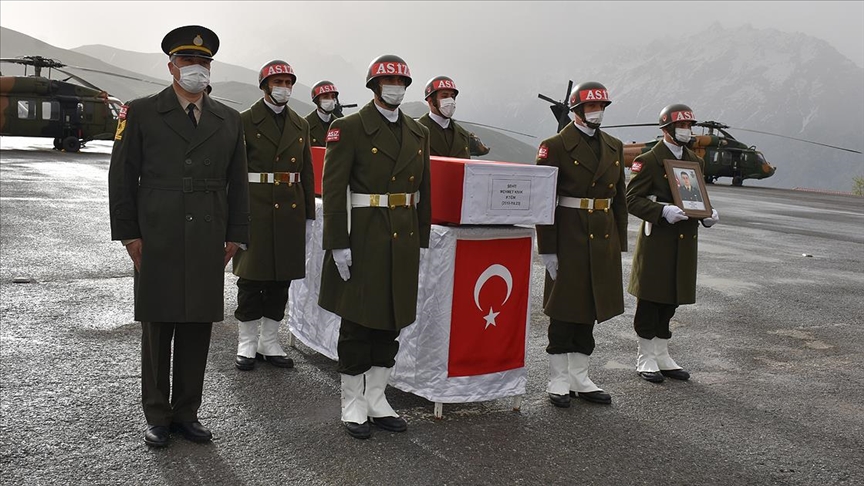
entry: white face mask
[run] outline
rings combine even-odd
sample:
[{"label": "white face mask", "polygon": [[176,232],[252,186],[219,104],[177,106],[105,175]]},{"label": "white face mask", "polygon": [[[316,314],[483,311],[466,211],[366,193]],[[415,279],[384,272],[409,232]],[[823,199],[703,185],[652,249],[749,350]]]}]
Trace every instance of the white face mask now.
[{"label": "white face mask", "polygon": [[685,128],[675,128],[675,137],[676,141],[681,142],[679,143],[685,144],[689,142],[692,137],[692,133],[691,129]]},{"label": "white face mask", "polygon": [[271,88],[270,98],[277,104],[282,105],[286,104],[289,100],[292,93],[292,89],[286,87],[276,86],[276,87]]},{"label": "white face mask", "polygon": [[385,85],[381,84],[381,99],[386,103],[390,105],[396,106],[400,105],[404,97],[406,90],[406,86],[396,85]]},{"label": "white face mask", "polygon": [[439,100],[439,110],[442,116],[449,119],[453,116],[456,110],[456,102],[454,98],[444,98]]},{"label": "white face mask", "polygon": [[599,126],[602,122],[605,111],[603,109],[598,111],[585,113],[585,122]]},{"label": "white face mask", "polygon": [[321,111],[328,113],[332,112],[335,109],[336,101],[335,99],[323,99],[319,101]]},{"label": "white face mask", "polygon": [[209,84],[210,76],[210,71],[206,68],[197,64],[182,67],[175,65],[180,70],[180,77],[177,81],[180,86],[187,92],[195,94],[203,92]]}]

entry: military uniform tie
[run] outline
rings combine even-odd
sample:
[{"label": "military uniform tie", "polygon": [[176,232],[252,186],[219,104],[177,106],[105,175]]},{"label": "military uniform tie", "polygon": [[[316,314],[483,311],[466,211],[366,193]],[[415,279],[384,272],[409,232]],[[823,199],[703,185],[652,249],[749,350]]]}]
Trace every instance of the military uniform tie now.
[{"label": "military uniform tie", "polygon": [[187,112],[190,119],[194,127],[197,127],[198,122],[197,121],[195,114],[195,106],[193,103],[189,103],[187,107]]}]

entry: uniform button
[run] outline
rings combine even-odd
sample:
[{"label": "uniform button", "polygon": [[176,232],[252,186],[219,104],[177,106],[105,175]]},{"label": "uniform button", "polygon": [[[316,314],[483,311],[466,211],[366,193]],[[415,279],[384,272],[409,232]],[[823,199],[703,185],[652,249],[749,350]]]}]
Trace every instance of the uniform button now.
[{"label": "uniform button", "polygon": [[589,238],[593,240],[594,239],[594,235],[593,234],[589,234]]},{"label": "uniform button", "polygon": [[392,178],[391,176],[391,181],[396,181],[396,177],[394,175]]},{"label": "uniform button", "polygon": [[193,221],[194,218],[193,217],[191,214],[186,214],[186,216],[185,217],[187,222],[189,222]]},{"label": "uniform button", "polygon": [[210,159],[205,159],[204,161],[204,165],[207,166],[211,165],[211,163]]},{"label": "uniform button", "polygon": [[280,157],[278,156],[276,156],[275,160],[277,163],[280,159]]},{"label": "uniform button", "polygon": [[394,205],[390,205],[389,207],[392,211],[393,208],[394,210],[396,206]]},{"label": "uniform button", "polygon": [[616,160],[615,162],[615,166],[619,166],[619,164],[620,166],[619,161]]},{"label": "uniform button", "polygon": [[192,164],[192,160],[190,159],[186,159],[185,162],[187,165],[191,165]]},{"label": "uniform button", "polygon": [[594,210],[593,209],[589,209],[588,212],[590,214],[592,214]]},{"label": "uniform button", "polygon": [[257,133],[256,135],[257,136],[255,137],[260,139],[261,138],[261,134],[259,133]]},{"label": "uniform button", "polygon": [[684,237],[684,235],[683,234],[679,234],[679,239],[683,239]]},{"label": "uniform button", "polygon": [[610,234],[609,236],[609,234],[605,234],[604,238],[607,239],[609,239]]},{"label": "uniform button", "polygon": [[300,144],[301,143],[303,142],[303,138],[301,136],[299,139]]},{"label": "uniform button", "polygon": [[289,160],[293,163],[296,162],[296,158],[294,157],[293,157]]},{"label": "uniform button", "polygon": [[293,185],[293,183],[289,182],[288,185],[288,187],[292,187]]},{"label": "uniform button", "polygon": [[693,235],[693,239],[697,239],[697,235]]},{"label": "uniform button", "polygon": [[409,181],[412,182],[416,179],[415,178],[413,175],[409,177]]},{"label": "uniform button", "polygon": [[395,233],[394,231],[393,235],[393,239],[397,239],[398,237],[398,233]]},{"label": "uniform button", "polygon": [[664,179],[668,179],[668,176],[665,174],[663,175]]},{"label": "uniform button", "polygon": [[575,160],[574,159],[574,164],[578,166],[579,164],[579,162]]},{"label": "uniform button", "polygon": [[377,154],[378,150],[376,147],[373,147],[371,150],[371,151],[373,154]]},{"label": "uniform button", "polygon": [[468,151],[469,149],[470,148],[466,146],[465,148],[464,146],[464,150]]},{"label": "uniform button", "polygon": [[604,208],[604,213],[608,213],[609,209],[610,208]]},{"label": "uniform button", "polygon": [[279,209],[280,206],[277,202],[275,205],[274,203],[274,208],[277,209]]},{"label": "uniform button", "polygon": [[207,222],[211,222],[212,220],[212,219],[211,215],[207,214],[206,216],[205,214],[204,220]]},{"label": "uniform button", "polygon": [[413,236],[414,234],[413,230],[412,232],[409,233],[409,236]]},{"label": "uniform button", "polygon": [[614,186],[614,184],[610,183],[608,186],[609,189],[612,189]]},{"label": "uniform button", "polygon": [[314,139],[313,137],[313,143],[317,143],[317,139]]},{"label": "uniform button", "polygon": [[275,182],[274,180],[274,185],[276,186],[280,185],[280,181],[276,180]]},{"label": "uniform button", "polygon": [[291,208],[292,206],[292,209],[297,207],[297,204],[296,203],[292,203]]},{"label": "uniform button", "polygon": [[422,155],[422,151],[423,153],[422,149],[420,149],[417,151],[419,152],[417,153]]},{"label": "uniform button", "polygon": [[592,182],[591,187],[595,187],[596,186],[596,182]]}]

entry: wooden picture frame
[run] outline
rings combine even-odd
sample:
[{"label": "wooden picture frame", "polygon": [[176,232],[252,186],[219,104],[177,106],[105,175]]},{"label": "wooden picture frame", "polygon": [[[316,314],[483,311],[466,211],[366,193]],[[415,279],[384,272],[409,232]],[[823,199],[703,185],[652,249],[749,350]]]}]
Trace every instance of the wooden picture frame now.
[{"label": "wooden picture frame", "polygon": [[[699,219],[710,217],[713,213],[701,168],[698,162],[670,159],[665,159],[663,163],[675,205],[682,209],[688,217]],[[686,187],[689,178],[689,189]]]}]

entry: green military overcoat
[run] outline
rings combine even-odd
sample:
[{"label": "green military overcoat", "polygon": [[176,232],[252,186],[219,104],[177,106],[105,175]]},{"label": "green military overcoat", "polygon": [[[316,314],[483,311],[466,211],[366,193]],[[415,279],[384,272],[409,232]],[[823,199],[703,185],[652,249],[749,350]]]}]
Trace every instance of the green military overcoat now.
[{"label": "green military overcoat", "polygon": [[249,222],[247,170],[242,123],[238,112],[204,95],[200,119],[196,128],[179,102],[172,86],[158,94],[130,102],[118,126],[109,169],[109,196],[112,240],[142,239],[142,259],[139,272],[135,274],[135,319],[144,322],[216,322],[224,319],[224,249],[226,242],[247,243]]},{"label": "green military overcoat", "polygon": [[560,206],[556,208],[554,225],[537,225],[538,249],[541,254],[557,254],[559,264],[557,278],[552,280],[547,271],[544,292],[544,313],[557,320],[586,324],[607,320],[624,312],[621,252],[627,250],[627,213],[623,159],[623,145],[621,141],[599,130],[600,156],[596,156],[574,124],[570,123],[556,135],[542,142],[537,157],[537,164],[558,167],[557,195],[580,198],[612,199],[611,207],[606,210],[577,209]]},{"label": "green military overcoat", "polygon": [[247,250],[238,250],[233,266],[234,274],[245,279],[261,281],[285,281],[304,278],[306,254],[305,247],[306,219],[315,219],[314,182],[308,123],[286,105],[285,129],[280,133],[271,109],[267,107],[262,99],[241,114],[246,140],[248,173],[300,172],[300,183],[267,183],[249,182],[250,214],[250,240]]},{"label": "green military overcoat", "polygon": [[317,113],[317,108],[305,117],[305,119],[309,126],[310,130],[310,134],[311,146],[326,147],[326,134],[331,122],[336,119],[336,117],[331,114],[331,121],[330,123],[323,122]]},{"label": "green military overcoat", "polygon": [[[369,328],[385,330],[399,330],[415,321],[416,315],[420,247],[428,248],[431,224],[429,138],[427,129],[400,111],[401,146],[374,104],[370,102],[357,113],[333,121],[328,139],[323,176],[323,247],[326,251],[319,300],[320,306],[344,318]],[[350,209],[350,233],[346,189],[358,194],[421,193],[416,207],[361,207]],[[353,262],[350,279],[344,282],[339,275],[332,254],[332,249],[350,248]]]},{"label": "green military overcoat", "polygon": [[452,143],[448,144],[445,137],[445,130],[426,113],[417,121],[428,128],[430,133],[430,145],[431,155],[460,158],[470,158],[469,142],[469,133],[454,120],[450,119],[450,124],[454,131]]},{"label": "green military overcoat", "polygon": [[[670,225],[662,216],[663,203],[673,204],[672,194],[663,164],[664,159],[676,159],[664,142],[660,141],[648,152],[639,156],[635,159],[627,194],[629,212],[642,220],[634,252],[628,292],[640,299],[666,304],[690,304],[695,302],[698,236],[699,220],[693,218]],[[685,147],[682,160],[698,162],[704,171],[704,162],[692,151]],[[653,224],[650,236],[644,236],[645,221]],[[656,196],[656,202],[651,201],[648,196]]]}]

